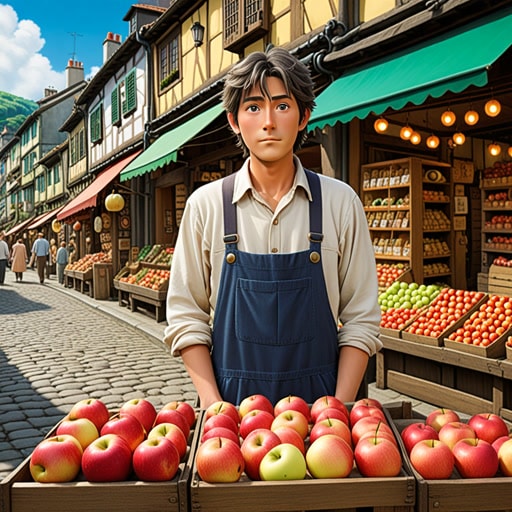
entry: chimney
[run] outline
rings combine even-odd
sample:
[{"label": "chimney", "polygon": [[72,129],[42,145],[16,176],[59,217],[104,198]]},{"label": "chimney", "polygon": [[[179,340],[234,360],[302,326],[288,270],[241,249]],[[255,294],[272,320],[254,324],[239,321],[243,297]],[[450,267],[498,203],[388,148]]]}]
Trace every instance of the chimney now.
[{"label": "chimney", "polygon": [[68,59],[68,64],[66,68],[66,87],[69,87],[84,80],[84,72],[83,63],[72,59]]},{"label": "chimney", "polygon": [[44,89],[44,98],[46,98],[53,95],[57,93],[57,90],[51,86]]},{"label": "chimney", "polygon": [[108,32],[105,40],[103,44],[103,63],[107,62],[113,55],[121,45],[121,37],[119,34],[115,34],[111,32]]}]

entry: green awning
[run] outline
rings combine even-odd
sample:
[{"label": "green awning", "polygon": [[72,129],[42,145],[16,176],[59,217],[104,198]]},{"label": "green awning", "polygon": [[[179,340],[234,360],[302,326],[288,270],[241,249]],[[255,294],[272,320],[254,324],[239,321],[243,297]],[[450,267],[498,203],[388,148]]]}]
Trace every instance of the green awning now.
[{"label": "green awning", "polygon": [[120,180],[125,181],[141,175],[173,162],[177,162],[178,151],[184,144],[195,136],[217,117],[223,110],[222,104],[218,104],[161,136],[142,153],[129,164],[121,173]]},{"label": "green awning", "polygon": [[309,131],[327,125],[333,126],[337,122],[347,123],[356,117],[364,120],[372,111],[377,116],[389,108],[399,110],[409,103],[420,105],[430,96],[437,98],[449,91],[457,93],[472,85],[480,87],[486,85],[488,80],[487,70],[512,45],[512,9],[500,9],[488,16],[403,51],[390,55],[361,67],[357,68],[336,80],[317,97],[317,106],[313,112],[308,127]]}]

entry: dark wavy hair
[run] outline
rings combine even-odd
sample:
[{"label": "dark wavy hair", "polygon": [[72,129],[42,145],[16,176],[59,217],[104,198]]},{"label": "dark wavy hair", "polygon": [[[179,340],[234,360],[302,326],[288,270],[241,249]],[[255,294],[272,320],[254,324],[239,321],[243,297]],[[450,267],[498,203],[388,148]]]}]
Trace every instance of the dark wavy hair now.
[{"label": "dark wavy hair", "polygon": [[[281,79],[288,94],[296,99],[299,109],[300,117],[302,121],[306,110],[312,111],[315,107],[313,83],[309,70],[302,62],[293,56],[285,49],[278,47],[273,47],[265,52],[253,52],[232,67],[226,76],[223,93],[223,106],[227,112],[233,114],[235,121],[238,122],[237,115],[239,107],[246,92],[254,87],[259,87],[265,96],[270,97],[267,85],[267,78],[276,77]],[[305,127],[303,130],[299,131],[293,148],[296,152],[307,138],[307,131]],[[238,140],[237,145],[243,149],[244,156],[248,156],[248,150],[240,134],[237,134]]]}]

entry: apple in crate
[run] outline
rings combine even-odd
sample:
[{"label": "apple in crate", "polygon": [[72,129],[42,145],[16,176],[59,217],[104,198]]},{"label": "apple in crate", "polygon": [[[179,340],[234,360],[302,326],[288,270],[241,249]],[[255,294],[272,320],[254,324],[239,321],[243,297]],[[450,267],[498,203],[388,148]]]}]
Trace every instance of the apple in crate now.
[{"label": "apple in crate", "polygon": [[384,424],[379,425],[374,430],[370,430],[363,433],[359,438],[358,443],[362,440],[370,437],[386,439],[394,444],[398,446],[396,439],[393,433],[389,427]]},{"label": "apple in crate", "polygon": [[215,437],[205,441],[199,445],[196,454],[196,467],[199,477],[206,482],[213,483],[226,483],[237,482],[242,474],[245,466],[241,448],[238,444],[228,439],[219,437]]},{"label": "apple in crate", "polygon": [[240,415],[238,410],[236,406],[230,402],[222,401],[218,401],[208,406],[205,412],[205,419],[207,419],[211,416],[218,414],[226,414],[234,420],[238,426],[240,422]]},{"label": "apple in crate", "polygon": [[462,439],[456,443],[452,450],[455,460],[455,466],[457,470],[463,478],[487,478],[494,477],[498,471],[499,463],[498,455],[490,443],[480,439]]},{"label": "apple in crate", "polygon": [[437,439],[423,439],[414,444],[410,452],[410,460],[413,467],[425,480],[443,479],[448,479],[452,475],[454,468],[454,457],[450,448],[444,443]]},{"label": "apple in crate", "polygon": [[499,462],[499,467],[504,476],[511,477],[512,475],[512,438],[502,443],[497,453]]},{"label": "apple in crate", "polygon": [[352,429],[356,423],[363,418],[368,417],[374,417],[380,419],[382,422],[387,423],[385,415],[382,408],[372,405],[367,405],[361,404],[356,407],[352,407],[349,414],[349,419]]},{"label": "apple in crate", "polygon": [[245,464],[245,472],[252,480],[260,480],[259,471],[260,462],[266,453],[276,446],[282,443],[277,434],[268,429],[263,428],[254,430],[248,434],[241,444],[241,449]]},{"label": "apple in crate", "polygon": [[461,421],[458,413],[453,410],[445,408],[438,408],[428,414],[427,418],[425,419],[425,423],[431,426],[438,432],[444,424],[451,422]]},{"label": "apple in crate", "polygon": [[240,403],[238,408],[241,419],[249,412],[253,410],[263,410],[268,412],[273,415],[274,413],[274,408],[272,402],[265,396],[261,394],[254,394],[244,398]]},{"label": "apple in crate", "polygon": [[175,424],[182,430],[187,440],[190,433],[191,428],[186,418],[183,414],[179,412],[175,409],[167,408],[169,409],[162,409],[158,412],[153,426],[163,423],[170,423]]},{"label": "apple in crate", "polygon": [[99,399],[90,398],[81,400],[73,405],[68,415],[68,419],[87,418],[93,422],[98,430],[100,432],[103,425],[109,420],[110,416],[107,406]]},{"label": "apple in crate", "polygon": [[437,431],[431,426],[427,425],[423,422],[415,422],[406,426],[401,432],[401,437],[407,452],[410,453],[414,445],[423,440],[438,440],[439,438]]},{"label": "apple in crate", "polygon": [[472,416],[467,422],[473,429],[479,439],[483,439],[492,444],[497,439],[502,436],[507,436],[509,433],[507,425],[503,419],[499,415],[491,413],[480,413]]},{"label": "apple in crate", "polygon": [[312,423],[316,422],[318,417],[319,413],[326,409],[336,409],[342,412],[348,418],[349,414],[347,408],[343,402],[334,396],[329,395],[325,395],[315,400],[311,406],[310,413]]},{"label": "apple in crate", "polygon": [[314,423],[321,421],[328,418],[334,418],[342,420],[348,427],[349,423],[349,414],[344,412],[340,409],[331,407],[330,408],[326,408],[318,412],[315,419]]},{"label": "apple in crate", "polygon": [[359,441],[355,447],[354,454],[356,465],[362,475],[366,477],[394,477],[399,475],[402,465],[401,455],[399,449],[396,444],[384,438],[373,437],[369,437]]},{"label": "apple in crate", "polygon": [[369,397],[365,398],[362,398],[354,402],[352,408],[359,407],[357,406],[361,405],[376,407],[382,409],[383,409],[383,406],[381,402],[377,399],[373,398],[367,398]]},{"label": "apple in crate", "polygon": [[147,439],[154,439],[160,437],[165,437],[174,444],[178,451],[181,460],[186,455],[187,451],[187,439],[181,429],[177,425],[169,423],[162,423],[154,427],[148,432]]},{"label": "apple in crate", "polygon": [[132,463],[134,472],[138,479],[144,481],[165,481],[172,480],[175,476],[178,470],[180,461],[180,456],[175,445],[165,437],[159,437],[151,439],[147,439],[138,445],[133,453]]},{"label": "apple in crate", "polygon": [[357,444],[360,439],[365,433],[370,432],[374,433],[377,432],[381,433],[385,432],[390,434],[394,440],[394,435],[392,430],[390,426],[384,421],[380,418],[375,416],[369,416],[360,419],[351,429],[352,442],[354,446]]},{"label": "apple in crate", "polygon": [[149,400],[142,398],[134,398],[124,403],[119,410],[119,414],[122,415],[123,413],[130,414],[136,418],[143,426],[146,432],[149,432],[153,426],[157,412],[155,407]]},{"label": "apple in crate", "polygon": [[81,468],[82,448],[78,440],[71,435],[63,434],[47,438],[40,442],[35,448],[32,453],[29,464],[29,469],[32,477],[36,482],[45,483],[59,483],[72,481],[76,478]]},{"label": "apple in crate", "polygon": [[261,460],[259,470],[261,480],[268,481],[297,480],[302,480],[306,477],[307,470],[305,457],[301,451],[294,445],[286,443],[278,445],[270,450]]},{"label": "apple in crate", "polygon": [[127,479],[131,472],[132,466],[132,452],[127,442],[121,437],[115,434],[106,434],[91,443],[84,451],[82,458],[82,470],[86,479],[90,482],[108,482],[123,481]]},{"label": "apple in crate", "polygon": [[452,449],[459,440],[471,438],[474,439],[477,437],[475,432],[471,426],[463,422],[450,422],[442,426],[438,433],[438,438]]},{"label": "apple in crate", "polygon": [[492,444],[493,447],[498,454],[500,448],[502,444],[511,439],[512,439],[512,433],[506,436],[501,436],[495,440]]},{"label": "apple in crate", "polygon": [[201,438],[201,442],[205,441],[212,438],[219,437],[229,439],[239,445],[240,445],[240,439],[239,435],[235,433],[231,430],[227,428],[223,427],[216,427],[211,429],[204,433]]},{"label": "apple in crate", "polygon": [[177,411],[182,414],[186,418],[190,428],[191,429],[194,425],[196,421],[196,413],[193,407],[188,402],[182,401],[171,401],[163,406],[160,410],[172,409]]},{"label": "apple in crate", "polygon": [[275,430],[275,429],[280,427],[285,426],[295,429],[299,433],[303,439],[306,439],[309,430],[309,426],[308,419],[304,415],[304,414],[296,410],[291,409],[289,410],[285,410],[280,413],[276,415],[271,425],[271,430]]},{"label": "apple in crate", "polygon": [[309,472],[313,478],[344,478],[350,475],[353,468],[354,456],[351,446],[342,438],[334,434],[325,434],[314,441],[309,447],[306,453],[306,461]]},{"label": "apple in crate", "polygon": [[260,428],[270,429],[272,424],[274,420],[274,415],[267,411],[262,410],[254,409],[245,414],[241,419],[239,427],[239,432],[241,437],[245,439],[250,432],[256,429],[262,429]]},{"label": "apple in crate", "polygon": [[299,433],[294,429],[287,426],[277,427],[278,428],[271,429],[279,438],[282,443],[287,443],[295,445],[305,456],[306,448],[305,441]]},{"label": "apple in crate", "polygon": [[58,425],[55,432],[56,436],[65,434],[74,436],[80,443],[83,450],[93,441],[99,437],[99,433],[93,422],[86,418],[67,419],[65,417]]},{"label": "apple in crate", "polygon": [[308,403],[302,398],[294,395],[290,395],[279,400],[274,406],[274,416],[278,417],[277,416],[283,412],[291,410],[296,411],[302,413],[309,423],[310,419],[310,407]]},{"label": "apple in crate", "polygon": [[103,436],[107,434],[115,434],[121,437],[126,441],[132,453],[138,445],[146,438],[146,433],[140,421],[130,414],[124,414],[124,415],[112,418],[104,424],[100,431],[100,435]]},{"label": "apple in crate", "polygon": [[352,443],[351,432],[347,424],[340,419],[332,418],[333,419],[328,418],[314,423],[309,434],[309,442],[312,443],[316,441],[321,436],[334,434],[345,440],[351,447]]},{"label": "apple in crate", "polygon": [[208,432],[211,428],[222,427],[227,428],[237,434],[239,431],[239,427],[237,423],[229,416],[225,414],[217,414],[212,416],[205,420],[203,427],[203,431],[204,433]]}]

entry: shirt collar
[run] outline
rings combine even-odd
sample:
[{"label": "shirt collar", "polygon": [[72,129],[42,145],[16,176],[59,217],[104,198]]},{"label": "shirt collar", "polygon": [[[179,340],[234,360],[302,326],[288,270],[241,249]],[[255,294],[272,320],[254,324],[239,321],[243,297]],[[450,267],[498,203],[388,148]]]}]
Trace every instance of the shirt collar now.
[{"label": "shirt collar", "polygon": [[[249,191],[253,189],[253,186],[250,178],[249,167],[250,158],[247,158],[243,165],[237,173],[233,195],[233,202],[236,203]],[[299,187],[303,188],[309,200],[312,201],[312,196],[308,181],[306,176],[305,171],[299,158],[294,155],[293,157],[296,170],[294,182],[291,189],[294,191]]]}]

